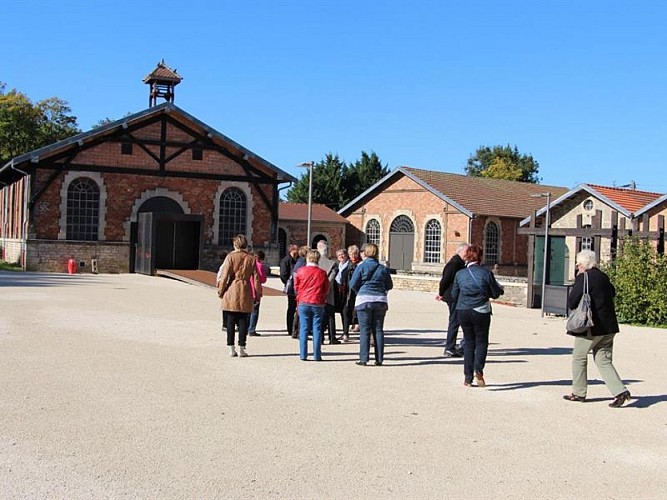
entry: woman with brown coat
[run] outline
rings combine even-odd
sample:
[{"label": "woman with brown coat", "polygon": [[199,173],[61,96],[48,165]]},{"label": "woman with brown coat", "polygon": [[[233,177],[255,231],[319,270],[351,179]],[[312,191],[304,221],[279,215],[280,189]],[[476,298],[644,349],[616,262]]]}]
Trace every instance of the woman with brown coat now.
[{"label": "woman with brown coat", "polygon": [[[247,251],[248,243],[245,235],[239,234],[233,238],[234,251],[228,254],[222,266],[218,286],[218,295],[221,299],[221,308],[223,312],[223,326],[227,332],[227,344],[230,350],[229,354],[233,357],[248,357],[245,349],[248,330],[249,316],[253,308],[253,300],[250,283],[252,278],[254,287],[261,295],[261,286],[256,264],[256,258]],[[235,332],[237,325],[239,333],[238,343],[239,349],[238,355],[234,346],[235,340]]]}]

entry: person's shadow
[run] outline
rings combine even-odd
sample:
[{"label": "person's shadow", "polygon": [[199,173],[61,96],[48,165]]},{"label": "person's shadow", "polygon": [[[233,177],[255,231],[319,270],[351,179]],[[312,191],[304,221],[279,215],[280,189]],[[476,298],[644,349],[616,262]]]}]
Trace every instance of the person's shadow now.
[{"label": "person's shadow", "polygon": [[[571,386],[572,381],[568,379],[566,380],[557,380],[524,382],[515,382],[504,384],[487,384],[487,390],[492,391],[502,391],[526,389],[543,386],[560,386],[567,387]],[[630,402],[622,408],[647,408],[656,404],[667,402],[667,394],[661,395],[633,395]],[[607,397],[587,398],[586,401],[591,403],[596,402],[611,401],[611,396]],[[642,380],[632,379],[624,379],[624,383],[629,385],[642,382]],[[588,385],[604,385],[604,381],[595,379],[589,381]]]}]

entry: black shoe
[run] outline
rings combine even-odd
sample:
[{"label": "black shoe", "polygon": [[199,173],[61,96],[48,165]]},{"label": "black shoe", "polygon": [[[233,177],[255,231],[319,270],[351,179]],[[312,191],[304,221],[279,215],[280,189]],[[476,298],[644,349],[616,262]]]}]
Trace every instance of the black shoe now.
[{"label": "black shoe", "polygon": [[332,339],[331,341],[330,339],[329,345],[341,344],[341,342],[337,339]]},{"label": "black shoe", "polygon": [[444,357],[447,358],[458,358],[462,357],[462,354],[461,353],[457,351],[445,350],[444,353]]},{"label": "black shoe", "polygon": [[382,366],[382,362],[378,361],[375,361],[374,364],[376,366]]},{"label": "black shoe", "polygon": [[258,337],[256,336],[260,336],[262,335],[256,332],[249,332],[248,335],[251,336]]},{"label": "black shoe", "polygon": [[570,401],[577,402],[585,402],[586,400],[586,398],[581,396],[578,396],[574,394],[569,394],[571,395],[565,395],[564,394],[563,399]]},{"label": "black shoe", "polygon": [[626,390],[622,393],[616,396],[613,401],[609,404],[609,407],[615,408],[619,408],[623,406],[627,401],[631,399],[631,396],[630,392]]},{"label": "black shoe", "polygon": [[367,362],[360,361],[356,361],[355,364],[361,366],[367,366]]}]

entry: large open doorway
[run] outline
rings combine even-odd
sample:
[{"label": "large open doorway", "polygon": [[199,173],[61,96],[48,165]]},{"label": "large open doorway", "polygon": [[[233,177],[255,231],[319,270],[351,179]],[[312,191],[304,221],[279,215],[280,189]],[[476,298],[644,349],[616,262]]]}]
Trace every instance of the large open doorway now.
[{"label": "large open doorway", "polygon": [[201,238],[202,232],[203,216],[150,212],[138,213],[138,236],[136,258],[136,272],[153,275],[157,269],[179,269],[194,270],[199,269],[202,244]]}]

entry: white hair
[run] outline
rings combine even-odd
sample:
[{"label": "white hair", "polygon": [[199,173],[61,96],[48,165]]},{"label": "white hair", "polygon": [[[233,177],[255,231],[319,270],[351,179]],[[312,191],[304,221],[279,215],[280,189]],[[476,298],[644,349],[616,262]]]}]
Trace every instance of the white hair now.
[{"label": "white hair", "polygon": [[576,254],[576,264],[583,266],[587,270],[597,266],[597,264],[595,251],[587,250],[583,250]]}]

